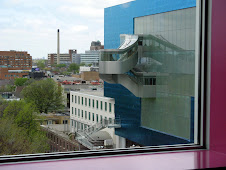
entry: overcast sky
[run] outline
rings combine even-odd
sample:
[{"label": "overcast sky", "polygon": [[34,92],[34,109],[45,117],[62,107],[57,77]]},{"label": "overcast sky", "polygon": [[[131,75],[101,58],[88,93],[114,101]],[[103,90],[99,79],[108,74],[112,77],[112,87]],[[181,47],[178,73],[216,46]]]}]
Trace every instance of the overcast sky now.
[{"label": "overcast sky", "polygon": [[47,58],[48,53],[56,53],[57,45],[57,29],[60,28],[60,53],[67,53],[69,49],[77,49],[79,54],[84,52],[84,51],[89,49],[91,41],[99,40],[104,44],[104,8],[130,1],[132,0],[0,0],[0,51],[16,50],[29,52],[33,58]]}]

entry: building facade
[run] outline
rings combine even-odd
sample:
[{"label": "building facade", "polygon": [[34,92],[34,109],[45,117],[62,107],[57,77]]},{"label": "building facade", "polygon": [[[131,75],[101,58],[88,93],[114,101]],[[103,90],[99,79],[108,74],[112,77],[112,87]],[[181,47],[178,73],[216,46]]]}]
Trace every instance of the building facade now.
[{"label": "building facade", "polygon": [[[70,49],[68,53],[61,53],[60,56],[60,64],[71,64],[72,62],[73,55],[74,57],[77,53],[77,50],[71,49]],[[48,67],[49,67],[57,63],[57,54],[55,53],[50,53],[52,54],[48,54]]]},{"label": "building facade", "polygon": [[80,64],[80,54],[74,53],[72,53],[72,63]]},{"label": "building facade", "polygon": [[115,134],[121,137],[125,140],[130,140],[143,146],[191,143],[194,141],[194,109],[195,59],[195,24],[196,14],[195,12],[196,0],[187,0],[182,3],[175,1],[174,2],[166,0],[159,1],[155,0],[153,1],[139,0],[120,5],[115,6],[105,9],[105,49],[117,49],[123,41],[123,39],[120,40],[120,34],[126,34],[135,35],[142,37],[138,43],[138,51],[140,48],[143,50],[137,61],[136,65],[133,69],[133,74],[131,71],[126,73],[125,76],[133,80],[134,84],[134,72],[139,73],[144,75],[148,73],[155,77],[149,78],[142,77],[140,81],[143,87],[150,85],[155,89],[155,97],[138,97],[127,88],[121,84],[113,84],[105,82],[104,92],[106,97],[110,97],[115,98],[115,115],[121,117],[122,128],[115,129]]},{"label": "building facade", "polygon": [[83,63],[87,64],[91,64],[95,63],[93,64],[99,63],[99,51],[91,50],[93,51],[85,51],[85,52],[84,54],[80,54],[80,62]]},{"label": "building facade", "polygon": [[30,71],[31,71],[32,65],[32,57],[26,52],[19,51],[15,51],[11,50],[13,51],[0,51],[0,79],[6,79],[8,80],[21,77],[27,76]]},{"label": "building facade", "polygon": [[102,46],[100,41],[92,41],[91,43],[90,50],[97,50],[104,49],[104,45],[103,44]]},{"label": "building facade", "polygon": [[[83,146],[76,141],[72,139],[66,134],[65,135],[65,131],[60,130],[59,127],[57,128],[54,127],[55,125],[45,125],[41,125],[42,130],[46,132],[46,136],[48,137],[49,141],[48,141],[50,148],[49,152],[63,152],[74,151],[87,150],[87,148]],[[57,126],[59,126],[60,125],[56,125]]]},{"label": "building facade", "polygon": [[[70,119],[71,132],[73,132],[77,133],[80,131],[84,131],[89,129],[93,127],[98,127],[107,122],[113,122],[115,119],[115,115],[114,108],[115,102],[113,98],[105,97],[102,96],[103,92],[99,91],[91,91],[79,92],[71,91],[70,94]],[[96,136],[95,133],[101,130],[103,132],[101,133],[106,133],[107,131],[108,136],[110,136],[106,138],[109,139],[115,142],[116,139],[114,133],[114,128],[110,128],[104,127],[92,133]],[[103,136],[103,134],[96,134],[99,137],[98,135]],[[93,134],[89,134],[90,137]]]}]

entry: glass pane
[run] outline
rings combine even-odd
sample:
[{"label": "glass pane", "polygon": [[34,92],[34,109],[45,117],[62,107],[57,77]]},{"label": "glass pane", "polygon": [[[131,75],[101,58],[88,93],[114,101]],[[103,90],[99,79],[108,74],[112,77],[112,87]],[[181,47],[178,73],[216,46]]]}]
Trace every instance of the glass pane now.
[{"label": "glass pane", "polygon": [[[0,88],[2,97],[0,101],[0,129],[5,136],[0,136],[0,143],[8,143],[18,140],[10,138],[2,142],[8,134],[3,129],[9,129],[10,134],[20,134],[18,141],[20,145],[11,148],[23,147],[29,150],[23,150],[18,154],[45,153],[59,151],[112,149],[119,148],[129,148],[134,145],[140,147],[147,146],[185,144],[192,144],[196,138],[195,133],[195,119],[198,108],[194,108],[197,100],[197,93],[196,81],[199,64],[195,49],[196,29],[196,0],[185,1],[137,0],[122,4],[111,1],[103,1],[99,3],[67,0],[63,3],[39,1],[33,4],[27,4],[31,9],[27,10],[22,2],[12,5],[12,9],[4,3],[0,3],[1,12],[6,17],[0,16],[0,29],[11,31],[0,31],[1,41],[6,43],[2,48],[8,49],[7,43],[18,49],[32,50],[28,52],[16,51],[0,52],[0,68],[1,72],[0,79],[4,79],[8,82]],[[49,58],[33,61],[29,52],[37,57],[47,57]],[[26,40],[28,35],[30,42],[22,46],[21,36]],[[25,99],[20,100],[16,97],[17,91],[24,87],[23,91],[18,96]],[[87,10],[80,12],[74,8],[80,8],[87,4]],[[32,79],[33,75],[41,76],[44,80]],[[14,25],[7,20],[17,17]],[[40,9],[49,9],[50,11],[44,15]],[[56,30],[56,20],[58,25],[62,30],[62,38],[60,30]],[[23,23],[23,27],[19,28],[14,32],[16,26]],[[16,154],[12,152],[3,153],[0,148],[0,154]],[[8,43],[5,38],[14,38]],[[73,46],[79,49],[66,49]],[[56,48],[55,39],[60,46]],[[26,135],[35,133],[33,137]],[[24,146],[22,141],[28,141]],[[33,65],[38,68],[32,68],[32,61]],[[24,11],[28,12],[26,17]],[[54,18],[56,12],[58,17]],[[2,32],[9,35],[4,36]],[[62,135],[66,139],[61,139]],[[6,150],[10,148],[5,146]]]}]

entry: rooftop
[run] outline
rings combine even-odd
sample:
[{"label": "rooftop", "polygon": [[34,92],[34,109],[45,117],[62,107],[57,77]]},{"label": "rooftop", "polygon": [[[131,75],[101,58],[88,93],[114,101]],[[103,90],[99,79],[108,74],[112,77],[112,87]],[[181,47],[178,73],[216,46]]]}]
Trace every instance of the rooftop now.
[{"label": "rooftop", "polygon": [[84,89],[80,89],[82,90],[77,93],[79,93],[88,94],[86,95],[91,95],[95,96],[104,97],[104,90],[102,89],[93,90],[91,89],[86,90]]}]

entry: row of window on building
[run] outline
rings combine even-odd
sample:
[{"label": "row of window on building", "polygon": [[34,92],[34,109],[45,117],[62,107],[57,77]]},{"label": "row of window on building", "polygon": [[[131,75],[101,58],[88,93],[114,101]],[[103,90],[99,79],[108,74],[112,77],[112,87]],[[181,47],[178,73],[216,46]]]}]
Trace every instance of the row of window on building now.
[{"label": "row of window on building", "polygon": [[[100,122],[98,121],[103,122],[103,116],[101,115],[96,114],[96,117],[94,113],[89,112],[74,108],[75,107],[72,107],[71,112],[71,116],[75,116],[77,117],[78,115],[79,119],[81,117],[82,119],[89,120],[95,122],[93,121]],[[110,120],[112,118],[109,118],[109,122]],[[107,119],[107,117],[104,118]]]},{"label": "row of window on building", "polygon": [[[90,128],[90,125],[80,122],[79,122],[75,120],[71,119],[71,123],[72,129],[73,127],[78,129],[79,130],[84,130]],[[104,120],[102,116],[100,116],[100,123],[105,124],[109,124],[113,123],[113,122],[112,118],[107,119],[107,117],[104,118]],[[93,120],[94,122],[94,118],[95,116],[93,112],[93,114]],[[96,118],[98,121],[98,116],[96,113]],[[91,127],[93,128],[95,127]],[[93,130],[95,129],[91,129]]]},{"label": "row of window on building", "polygon": [[[93,99],[82,97],[78,96],[78,99],[76,95],[74,95],[76,96],[72,95],[72,102],[80,104],[82,105],[91,107],[91,103],[92,105],[92,108],[95,108],[96,105],[96,109],[104,110],[103,109],[107,112],[108,108],[108,104],[109,106],[109,111],[111,114],[112,110],[112,106],[110,102],[109,104],[106,102],[96,100],[96,104],[95,105],[95,100]],[[99,102],[100,104],[100,109],[99,106]],[[81,98],[81,102],[80,100]],[[104,106],[103,104],[104,102]],[[91,102],[92,100],[92,103]]]},{"label": "row of window on building", "polygon": [[5,75],[5,77],[19,77],[19,75]]}]

